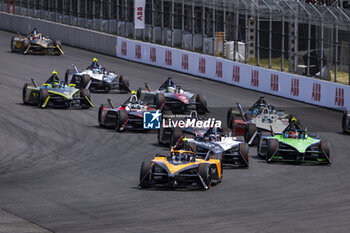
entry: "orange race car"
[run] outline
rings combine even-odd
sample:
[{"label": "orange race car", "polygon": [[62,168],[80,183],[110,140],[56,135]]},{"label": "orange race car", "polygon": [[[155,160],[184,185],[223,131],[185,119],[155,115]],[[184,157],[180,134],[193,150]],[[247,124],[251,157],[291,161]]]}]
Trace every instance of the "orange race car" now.
[{"label": "orange race car", "polygon": [[140,174],[140,182],[139,186],[143,188],[162,186],[165,186],[173,188],[178,187],[199,187],[207,190],[213,185],[220,183],[222,180],[222,168],[221,155],[214,155],[210,150],[204,160],[199,158],[194,152],[185,150],[175,150],[171,149],[170,155],[156,155],[152,161],[142,163]]}]

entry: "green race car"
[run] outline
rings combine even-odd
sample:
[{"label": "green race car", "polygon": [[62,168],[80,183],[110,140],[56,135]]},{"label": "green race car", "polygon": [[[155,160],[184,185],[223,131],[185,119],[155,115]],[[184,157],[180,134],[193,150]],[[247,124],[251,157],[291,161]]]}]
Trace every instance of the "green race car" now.
[{"label": "green race car", "polygon": [[312,162],[326,164],[331,164],[330,155],[330,147],[329,143],[321,139],[315,135],[308,134],[306,130],[301,130],[300,126],[295,122],[291,122],[288,126],[282,133],[269,135],[265,135],[261,136],[257,149],[258,155],[260,157],[265,157],[267,162],[279,161],[302,162]]},{"label": "green race car", "polygon": [[86,109],[94,106],[91,101],[90,94],[88,88],[90,81],[89,76],[83,76],[81,83],[83,88],[79,89],[73,84],[68,85],[57,77],[57,73],[54,71],[51,77],[43,84],[39,86],[35,83],[34,79],[31,79],[31,83],[26,83],[24,84],[22,96],[24,104],[36,105],[40,108],[45,108],[48,106],[61,106],[67,108],[74,106],[79,106]]}]

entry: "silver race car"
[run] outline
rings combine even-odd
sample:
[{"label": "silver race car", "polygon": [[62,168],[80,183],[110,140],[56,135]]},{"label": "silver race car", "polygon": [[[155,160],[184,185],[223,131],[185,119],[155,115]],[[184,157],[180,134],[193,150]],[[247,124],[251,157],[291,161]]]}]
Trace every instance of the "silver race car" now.
[{"label": "silver race car", "polygon": [[74,84],[78,87],[80,86],[80,82],[83,75],[87,75],[91,78],[91,83],[89,87],[90,91],[98,92],[99,91],[108,92],[117,90],[121,93],[126,93],[131,91],[129,87],[129,82],[124,74],[120,75],[117,74],[113,71],[108,71],[97,63],[98,59],[94,58],[92,63],[83,71],[79,72],[79,71],[75,65],[73,65],[73,69],[69,69],[66,71],[65,78],[66,83]]}]

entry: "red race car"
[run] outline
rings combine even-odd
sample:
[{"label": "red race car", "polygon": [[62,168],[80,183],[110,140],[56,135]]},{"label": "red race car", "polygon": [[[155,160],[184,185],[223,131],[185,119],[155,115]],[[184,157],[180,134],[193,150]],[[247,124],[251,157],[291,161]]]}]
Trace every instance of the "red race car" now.
[{"label": "red race car", "polygon": [[101,104],[98,114],[98,121],[100,126],[103,127],[115,128],[118,132],[128,129],[144,130],[143,126],[143,122],[144,112],[155,111],[162,108],[165,103],[165,99],[160,96],[160,99],[155,106],[155,104],[142,101],[137,98],[136,92],[133,91],[126,101],[119,107],[114,107],[110,99],[108,99],[108,104],[106,105]]}]

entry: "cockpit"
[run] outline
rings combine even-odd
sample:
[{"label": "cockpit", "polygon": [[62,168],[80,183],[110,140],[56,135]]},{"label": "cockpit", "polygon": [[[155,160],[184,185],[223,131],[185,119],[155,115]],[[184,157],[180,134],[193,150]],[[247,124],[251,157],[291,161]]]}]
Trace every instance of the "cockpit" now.
[{"label": "cockpit", "polygon": [[196,160],[196,154],[192,152],[188,151],[174,151],[170,153],[170,157],[169,158],[171,162],[176,163],[193,162],[197,161]]},{"label": "cockpit", "polygon": [[306,139],[306,131],[301,129],[297,124],[296,122],[292,122],[292,123],[288,125],[286,129],[282,132],[283,136],[283,138],[300,139]]},{"label": "cockpit", "polygon": [[145,110],[146,108],[146,107],[142,101],[140,100],[138,100],[137,95],[133,94],[125,101],[126,102],[122,105],[124,105],[127,111],[136,110]]}]

